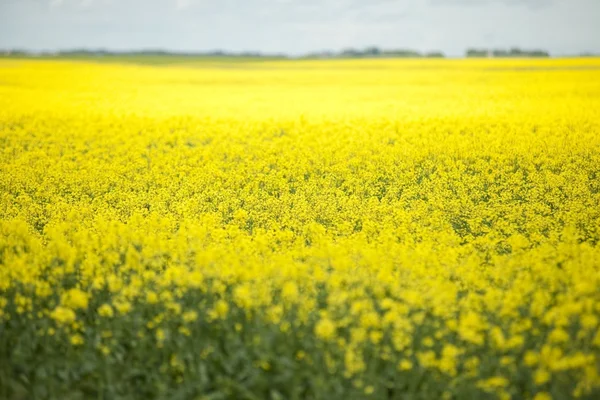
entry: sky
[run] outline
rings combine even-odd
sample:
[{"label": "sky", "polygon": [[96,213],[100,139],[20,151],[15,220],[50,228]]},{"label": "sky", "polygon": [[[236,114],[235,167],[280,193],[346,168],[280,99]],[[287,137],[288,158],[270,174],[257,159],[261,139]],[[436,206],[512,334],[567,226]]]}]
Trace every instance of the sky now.
[{"label": "sky", "polygon": [[461,56],[468,47],[543,49],[554,55],[566,55],[587,52],[600,53],[600,0],[0,0],[0,49],[25,49],[35,51],[52,51],[79,48],[122,50],[161,49],[176,51],[255,51],[296,55],[316,51],[375,46],[385,49],[412,49],[420,51],[442,51],[450,56]]}]

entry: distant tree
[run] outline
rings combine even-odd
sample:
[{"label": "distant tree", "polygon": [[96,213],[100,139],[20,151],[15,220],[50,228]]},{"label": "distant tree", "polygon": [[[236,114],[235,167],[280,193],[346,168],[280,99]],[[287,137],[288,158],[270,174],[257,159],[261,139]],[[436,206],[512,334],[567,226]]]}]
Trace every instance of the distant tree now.
[{"label": "distant tree", "polygon": [[501,49],[494,49],[492,52],[493,57],[502,58],[509,56],[510,53],[508,51]]},{"label": "distant tree", "polygon": [[368,56],[377,56],[381,54],[381,50],[377,47],[373,46],[372,47],[368,47],[363,51],[363,55]]},{"label": "distant tree", "polygon": [[340,56],[345,57],[350,57],[354,58],[355,57],[359,57],[361,54],[361,52],[355,49],[351,48],[348,48],[341,51]]},{"label": "distant tree", "polygon": [[541,58],[550,57],[550,55],[547,51],[541,50],[533,50],[529,52],[529,56],[532,57],[539,57]]},{"label": "distant tree", "polygon": [[470,48],[466,50],[466,57],[487,57],[489,53],[490,52],[486,49]]},{"label": "distant tree", "polygon": [[515,57],[549,57],[549,53],[547,51],[535,49],[533,50],[524,50],[518,47],[514,47],[508,50],[502,49],[494,49],[492,50],[471,48],[466,51],[466,57],[486,57],[490,56],[498,58]]},{"label": "distant tree", "polygon": [[0,55],[13,56],[26,56],[30,54],[26,51],[21,49],[11,49],[1,50],[0,48]]},{"label": "distant tree", "polygon": [[430,58],[444,58],[445,56],[442,52],[436,51],[432,51],[434,52],[429,52],[425,54],[425,57]]},{"label": "distant tree", "polygon": [[383,52],[384,55],[390,57],[411,58],[417,58],[422,57],[422,54],[416,51],[408,49],[393,49],[391,50],[387,50]]},{"label": "distant tree", "polygon": [[525,54],[526,52],[523,51],[519,48],[514,47],[510,49],[509,54],[511,56],[521,56]]}]

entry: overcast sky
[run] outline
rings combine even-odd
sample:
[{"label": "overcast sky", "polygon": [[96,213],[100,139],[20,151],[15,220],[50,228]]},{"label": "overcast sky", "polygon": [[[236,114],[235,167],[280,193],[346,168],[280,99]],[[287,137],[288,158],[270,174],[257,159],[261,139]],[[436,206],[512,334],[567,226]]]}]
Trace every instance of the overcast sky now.
[{"label": "overcast sky", "polygon": [[449,55],[462,55],[467,47],[504,47],[540,48],[548,50],[556,56],[584,52],[600,52],[600,0],[0,0],[0,48],[23,48],[31,50],[53,50],[75,48],[105,48],[119,50],[156,48],[185,51],[201,51],[212,50],[280,52],[295,54],[321,50],[338,50],[348,47],[410,48],[422,51],[440,50]]}]

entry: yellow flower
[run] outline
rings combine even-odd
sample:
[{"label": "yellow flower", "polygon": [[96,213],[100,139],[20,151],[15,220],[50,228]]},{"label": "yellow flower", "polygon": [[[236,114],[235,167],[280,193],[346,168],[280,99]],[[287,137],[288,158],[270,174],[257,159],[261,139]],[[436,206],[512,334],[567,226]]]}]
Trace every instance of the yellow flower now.
[{"label": "yellow flower", "polygon": [[547,340],[551,343],[563,343],[569,341],[570,338],[568,333],[564,329],[556,328],[550,334]]},{"label": "yellow flower", "polygon": [[545,369],[541,368],[534,373],[534,380],[535,384],[539,386],[544,384],[550,381],[551,377],[550,373]]},{"label": "yellow flower", "polygon": [[98,314],[103,317],[112,317],[114,314],[113,308],[108,304],[102,304],[98,309]]},{"label": "yellow flower", "polygon": [[[600,106],[599,59],[495,60],[357,60],[279,61],[260,68],[183,68],[179,66],[143,67],[0,57],[0,170],[0,211],[0,326],[21,327],[2,332],[27,338],[40,334],[50,347],[65,339],[70,347],[93,345],[99,356],[123,348],[126,336],[165,347],[163,376],[177,383],[183,376],[167,359],[174,352],[193,358],[210,357],[202,342],[191,325],[201,319],[225,339],[238,335],[252,353],[270,361],[276,354],[261,353],[271,342],[282,343],[319,380],[330,374],[344,376],[361,398],[381,393],[371,378],[381,364],[408,378],[414,368],[423,373],[423,386],[436,386],[442,399],[483,388],[489,397],[547,399],[554,379],[567,396],[592,397],[600,388],[598,364],[600,345],[600,254],[598,220],[600,145]],[[507,380],[525,368],[522,386]],[[106,320],[118,316],[125,321],[118,325]],[[35,353],[30,362],[46,367]],[[284,338],[297,336],[298,348]],[[210,349],[220,359],[222,347]]]},{"label": "yellow flower", "polygon": [[165,341],[166,337],[166,333],[164,329],[158,328],[155,333],[155,337],[157,341],[160,344]]},{"label": "yellow flower", "polygon": [[67,291],[61,298],[61,304],[66,307],[73,309],[86,309],[88,306],[88,301],[89,297],[88,294],[79,289],[75,288]]},{"label": "yellow flower", "polygon": [[75,312],[68,308],[59,306],[54,309],[50,315],[52,319],[53,319],[59,323],[64,324],[68,324],[74,322],[76,318]]},{"label": "yellow flower", "polygon": [[327,318],[323,318],[316,324],[315,329],[315,333],[318,338],[325,340],[330,340],[334,338],[336,333],[336,326],[334,322]]},{"label": "yellow flower", "polygon": [[132,307],[130,302],[123,300],[118,300],[120,301],[115,301],[113,304],[115,309],[121,314],[125,314],[131,311]]},{"label": "yellow flower", "polygon": [[100,347],[100,352],[105,356],[109,355],[110,353],[110,348],[108,346],[104,345],[103,345],[101,346]]},{"label": "yellow flower", "polygon": [[299,293],[297,285],[293,282],[289,281],[282,286],[281,295],[284,301],[291,303],[295,303],[298,299]]},{"label": "yellow flower", "polygon": [[236,222],[245,222],[247,217],[248,217],[248,212],[243,209],[239,209],[234,212],[233,217]]},{"label": "yellow flower", "polygon": [[250,286],[246,284],[241,284],[243,285],[238,286],[233,290],[233,294],[234,300],[237,305],[242,308],[246,308],[247,309],[251,307],[253,303],[252,292]]},{"label": "yellow flower", "polygon": [[159,299],[157,294],[156,293],[152,291],[148,291],[146,294],[146,301],[150,304],[154,304],[158,303]]},{"label": "yellow flower", "polygon": [[479,345],[483,344],[484,338],[482,333],[486,327],[485,323],[481,316],[475,312],[470,311],[460,317],[459,323],[458,332],[461,338],[466,341],[474,344]]},{"label": "yellow flower", "polygon": [[229,306],[227,302],[223,300],[219,300],[215,303],[214,310],[216,314],[219,318],[224,319],[227,315],[229,310]]},{"label": "yellow flower", "polygon": [[410,360],[406,359],[402,359],[398,364],[398,369],[401,371],[407,371],[412,369],[413,368],[413,364]]},{"label": "yellow flower", "polygon": [[538,392],[533,398],[533,400],[552,400],[552,396],[547,392]]},{"label": "yellow flower", "polygon": [[190,329],[184,326],[182,326],[178,328],[179,333],[185,336],[191,336],[191,333]]},{"label": "yellow flower", "polygon": [[106,282],[104,277],[100,276],[94,278],[92,284],[92,288],[96,290],[100,290],[105,287]]},{"label": "yellow flower", "polygon": [[477,386],[487,391],[492,391],[504,388],[510,383],[506,378],[499,376],[495,376],[479,382],[478,382]]},{"label": "yellow flower", "polygon": [[74,334],[76,335],[71,336],[70,340],[71,344],[75,346],[79,346],[83,344],[84,342],[84,337],[78,334]]},{"label": "yellow flower", "polygon": [[536,365],[538,363],[539,359],[539,354],[533,351],[529,350],[525,353],[524,357],[524,361],[525,365],[530,366]]},{"label": "yellow flower", "polygon": [[358,349],[352,348],[347,348],[344,355],[344,363],[345,369],[344,373],[345,377],[349,377],[359,373],[366,369],[366,364],[364,358],[362,354]]},{"label": "yellow flower", "polygon": [[111,274],[107,279],[108,286],[109,290],[111,293],[115,293],[119,292],[122,288],[123,286],[123,282],[120,278],[120,277],[114,274]]},{"label": "yellow flower", "polygon": [[187,278],[187,285],[191,288],[201,288],[204,281],[204,277],[199,271],[195,271],[191,273],[190,273]]},{"label": "yellow flower", "polygon": [[195,311],[187,311],[189,312],[185,312],[182,316],[183,320],[187,323],[193,322],[193,321],[197,320],[198,316],[198,313]]}]

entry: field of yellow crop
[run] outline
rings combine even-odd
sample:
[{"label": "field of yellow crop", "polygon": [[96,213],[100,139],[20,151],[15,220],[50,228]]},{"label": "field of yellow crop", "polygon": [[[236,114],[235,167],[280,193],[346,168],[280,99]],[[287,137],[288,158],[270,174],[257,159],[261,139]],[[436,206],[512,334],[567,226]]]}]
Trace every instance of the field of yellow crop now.
[{"label": "field of yellow crop", "polygon": [[539,60],[410,60],[203,62],[161,66],[73,61],[4,59],[0,61],[0,399],[8,399],[420,399],[591,399],[600,397],[600,58]]}]

